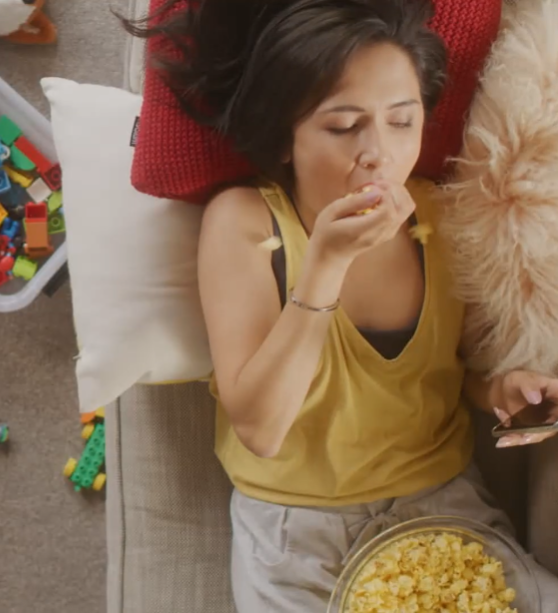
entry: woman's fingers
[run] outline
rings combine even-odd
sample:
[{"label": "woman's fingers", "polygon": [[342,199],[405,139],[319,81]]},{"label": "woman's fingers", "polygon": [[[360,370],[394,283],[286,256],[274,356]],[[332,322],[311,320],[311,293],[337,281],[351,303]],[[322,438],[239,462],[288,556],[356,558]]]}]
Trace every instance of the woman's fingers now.
[{"label": "woman's fingers", "polygon": [[332,220],[337,220],[356,215],[365,211],[373,211],[380,207],[382,198],[384,193],[380,188],[372,187],[369,191],[352,194],[335,201],[328,207]]},{"label": "woman's fingers", "polygon": [[535,373],[527,371],[515,371],[507,375],[504,384],[503,392],[504,390],[505,410],[510,416],[522,410],[528,404],[532,404],[536,405],[541,403],[545,392],[547,379]]},{"label": "woman's fingers", "polygon": [[552,437],[557,433],[533,433],[524,435],[514,434],[510,434],[499,439],[496,445],[497,448],[505,448],[535,444],[542,442],[547,439]]},{"label": "woman's fingers", "polygon": [[496,416],[502,424],[508,427],[511,425],[511,421],[510,416],[507,412],[497,407],[494,407],[494,412]]},{"label": "woman's fingers", "polygon": [[541,403],[543,398],[543,394],[542,392],[545,388],[546,381],[542,378],[536,375],[526,373],[525,378],[519,381],[519,387],[524,399],[530,404],[537,405]]}]

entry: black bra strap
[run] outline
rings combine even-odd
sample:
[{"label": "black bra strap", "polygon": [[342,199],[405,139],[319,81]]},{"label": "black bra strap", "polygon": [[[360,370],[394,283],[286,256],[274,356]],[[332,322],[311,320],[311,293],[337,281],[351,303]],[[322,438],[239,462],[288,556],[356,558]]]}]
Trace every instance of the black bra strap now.
[{"label": "black bra strap", "polygon": [[[277,284],[282,310],[285,306],[287,297],[286,278],[286,260],[284,246],[281,247],[272,252],[271,261],[273,271]],[[274,215],[272,213],[273,232],[274,236],[282,238],[279,226]]]}]

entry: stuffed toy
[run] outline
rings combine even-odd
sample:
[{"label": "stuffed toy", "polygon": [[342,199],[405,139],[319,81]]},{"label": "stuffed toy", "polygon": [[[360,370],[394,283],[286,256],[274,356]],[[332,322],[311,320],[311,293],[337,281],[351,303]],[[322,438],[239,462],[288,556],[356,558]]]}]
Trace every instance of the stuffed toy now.
[{"label": "stuffed toy", "polygon": [[54,43],[57,38],[57,33],[54,25],[42,10],[45,0],[0,0],[0,36],[14,43],[31,44],[47,44]]},{"label": "stuffed toy", "polygon": [[555,39],[558,26],[558,4],[553,0],[520,0],[516,13],[510,12],[481,79],[481,86],[476,95],[465,132],[464,145],[452,182],[447,187],[447,206],[444,227],[453,256],[453,269],[457,293],[468,305],[466,324],[468,346],[463,348],[470,368],[499,374],[516,369],[527,369],[554,376],[558,375],[558,151],[558,46]]}]

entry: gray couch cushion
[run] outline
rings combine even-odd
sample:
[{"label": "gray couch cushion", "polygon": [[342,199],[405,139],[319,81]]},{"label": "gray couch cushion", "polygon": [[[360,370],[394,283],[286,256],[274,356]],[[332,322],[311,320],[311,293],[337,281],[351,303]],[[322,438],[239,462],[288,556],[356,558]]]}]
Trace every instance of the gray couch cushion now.
[{"label": "gray couch cushion", "polygon": [[541,564],[558,576],[558,437],[535,446],[530,451],[529,510],[528,532],[530,549]]},{"label": "gray couch cushion", "polygon": [[107,411],[107,523],[109,554],[108,613],[234,613],[229,583],[229,547],[230,543],[229,506],[231,487],[213,452],[214,404],[204,383],[193,383],[185,385],[161,386],[135,386]]},{"label": "gray couch cushion", "polygon": [[[124,88],[134,93],[142,93],[144,80],[145,50],[145,41],[142,39],[129,37],[127,45],[125,67]],[[131,19],[142,19],[148,14],[149,0],[129,0],[129,5],[128,14]]]}]

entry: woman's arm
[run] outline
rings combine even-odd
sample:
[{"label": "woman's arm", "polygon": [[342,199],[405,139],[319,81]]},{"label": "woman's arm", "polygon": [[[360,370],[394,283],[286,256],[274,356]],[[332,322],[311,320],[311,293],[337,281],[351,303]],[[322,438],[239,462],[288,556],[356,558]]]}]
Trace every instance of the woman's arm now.
[{"label": "woman's arm", "polygon": [[[271,457],[277,454],[303,403],[313,380],[332,314],[306,311],[290,303],[281,311],[276,283],[270,263],[270,253],[257,246],[271,235],[270,214],[257,191],[246,188],[237,188],[226,192],[211,202],[204,217],[199,250],[199,280],[202,305],[206,321],[219,392],[224,407],[239,438],[248,449],[261,457]],[[334,303],[338,298],[346,271],[341,265],[320,263],[310,247],[294,293],[300,301],[319,308]]]}]

